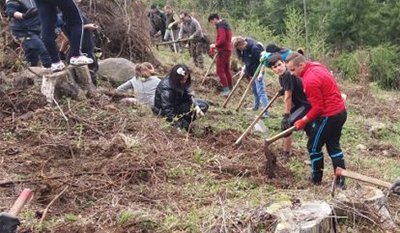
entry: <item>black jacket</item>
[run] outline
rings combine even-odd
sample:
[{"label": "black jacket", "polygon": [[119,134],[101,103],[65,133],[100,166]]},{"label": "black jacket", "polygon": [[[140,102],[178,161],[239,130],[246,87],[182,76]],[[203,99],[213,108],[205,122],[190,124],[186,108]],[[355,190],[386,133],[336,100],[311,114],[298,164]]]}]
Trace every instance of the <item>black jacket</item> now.
[{"label": "black jacket", "polygon": [[264,50],[263,46],[255,40],[251,38],[244,38],[247,43],[247,45],[244,51],[237,50],[238,57],[245,63],[246,69],[245,71],[246,75],[251,76],[249,77],[253,76],[258,67],[260,63],[261,52]]},{"label": "black jacket", "polygon": [[154,113],[163,117],[166,117],[169,122],[173,121],[175,117],[180,117],[181,114],[189,113],[191,108],[192,102],[191,90],[190,86],[184,88],[173,86],[170,79],[168,75],[166,78],[161,81],[158,85],[156,89],[155,97],[155,101],[153,109],[152,109]]},{"label": "black jacket", "polygon": [[24,19],[20,20],[14,18],[14,13],[18,11],[19,12],[24,13],[30,8],[36,8],[36,4],[35,4],[34,0],[8,0],[6,3],[6,15],[11,18],[10,24],[10,28],[15,37],[20,37],[29,36],[31,32],[40,33],[41,29],[40,20],[38,15],[28,19]]}]

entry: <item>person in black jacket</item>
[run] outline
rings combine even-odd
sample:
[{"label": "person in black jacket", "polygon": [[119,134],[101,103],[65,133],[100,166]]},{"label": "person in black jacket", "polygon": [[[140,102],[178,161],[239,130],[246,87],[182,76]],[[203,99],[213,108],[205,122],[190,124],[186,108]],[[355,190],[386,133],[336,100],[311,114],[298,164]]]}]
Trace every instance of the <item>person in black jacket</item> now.
[{"label": "person in black jacket", "polygon": [[170,72],[158,85],[156,89],[154,106],[152,109],[155,114],[163,117],[174,126],[180,129],[184,129],[188,130],[191,122],[196,119],[196,117],[204,114],[208,109],[208,105],[207,101],[196,99],[193,96],[191,89],[191,73],[188,67],[182,64],[179,64],[174,66]]},{"label": "person in black jacket", "polygon": [[40,58],[42,65],[48,69],[51,65],[51,61],[50,57],[42,40],[40,37],[41,29],[41,25],[37,10],[36,5],[34,1],[26,0],[6,0],[6,14],[10,19],[10,28],[14,37],[19,41],[21,41],[22,45],[25,55],[25,59],[29,66],[37,66]]}]

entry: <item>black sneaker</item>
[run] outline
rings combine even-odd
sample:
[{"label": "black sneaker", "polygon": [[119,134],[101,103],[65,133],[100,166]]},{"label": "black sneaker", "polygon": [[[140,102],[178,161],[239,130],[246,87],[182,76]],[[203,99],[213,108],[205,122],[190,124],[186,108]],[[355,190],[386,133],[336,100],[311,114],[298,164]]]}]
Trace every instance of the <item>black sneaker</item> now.
[{"label": "black sneaker", "polygon": [[321,181],[316,181],[311,177],[308,178],[308,179],[312,184],[317,186],[321,185]]}]

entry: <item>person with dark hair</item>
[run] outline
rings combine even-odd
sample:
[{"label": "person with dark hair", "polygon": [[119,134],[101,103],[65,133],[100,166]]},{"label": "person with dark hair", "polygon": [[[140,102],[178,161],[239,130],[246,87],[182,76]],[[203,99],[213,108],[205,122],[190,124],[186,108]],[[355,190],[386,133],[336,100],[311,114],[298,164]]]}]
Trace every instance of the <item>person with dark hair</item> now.
[{"label": "person with dark hair", "polygon": [[[303,85],[301,79],[291,74],[287,68],[282,58],[278,53],[273,53],[268,59],[268,63],[269,67],[273,72],[279,76],[279,82],[281,87],[280,94],[284,96],[284,111],[283,118],[281,122],[281,129],[285,130],[291,127],[295,121],[300,119],[305,116],[308,111],[310,110],[311,106],[307,99],[303,90]],[[283,143],[283,157],[288,159],[291,154],[292,137],[291,135],[284,138]],[[310,128],[311,127],[307,127],[305,132],[309,132]]]},{"label": "person with dark hair", "polygon": [[[338,167],[345,168],[344,154],[340,145],[340,140],[343,126],[347,118],[347,113],[344,101],[342,97],[337,83],[335,79],[326,67],[320,63],[308,61],[304,56],[298,53],[291,53],[287,59],[287,66],[291,73],[301,78],[303,82],[304,90],[307,98],[311,105],[311,109],[305,116],[294,123],[296,130],[300,130],[304,128],[313,121],[313,127],[310,134],[308,142],[308,149],[310,157],[312,169],[312,173],[311,180],[314,184],[318,184],[322,181],[324,165],[322,148],[325,144],[332,162],[334,170]],[[344,177],[338,177],[335,184],[340,187],[345,187],[345,182]]]},{"label": "person with dark hair", "polygon": [[169,122],[176,127],[180,129],[184,129],[188,130],[190,125],[193,120],[207,112],[208,108],[208,104],[206,101],[194,98],[191,89],[191,72],[187,66],[182,64],[178,64],[173,67],[170,72],[158,85],[156,89],[154,106],[152,109],[155,114],[165,118]]},{"label": "person with dark hair", "polygon": [[181,24],[180,25],[180,30],[178,36],[178,40],[182,40],[184,36],[189,38],[189,51],[191,56],[192,56],[195,66],[200,68],[203,69],[204,67],[204,60],[202,52],[202,42],[204,39],[204,35],[200,24],[195,18],[191,16],[186,12],[182,12],[180,15]]},{"label": "person with dark hair", "polygon": [[71,30],[70,41],[70,52],[71,54],[70,65],[85,65],[93,63],[92,59],[85,56],[81,53],[81,48],[83,33],[83,21],[79,9],[74,0],[35,0],[39,13],[40,18],[42,25],[42,39],[50,55],[52,61],[51,68],[53,72],[59,71],[65,68],[64,63],[60,59],[55,40],[56,36],[55,27],[56,27],[58,8],[63,14],[63,15],[67,20],[70,25]]},{"label": "person with dark hair", "polygon": [[[262,44],[251,38],[244,38],[239,36],[233,38],[232,41],[233,46],[236,50],[236,53],[240,60],[243,61],[245,65],[243,70],[244,74],[247,79],[251,79],[256,71],[258,66],[260,65],[260,59],[263,48]],[[263,108],[268,105],[268,98],[266,94],[266,87],[264,78],[259,76],[252,84],[252,90],[254,97],[254,102],[253,111],[257,111],[260,107]],[[263,117],[267,117],[268,113],[269,112],[265,112]]]},{"label": "person with dark hair", "polygon": [[25,59],[29,66],[37,66],[40,58],[42,65],[47,68],[51,68],[51,61],[50,57],[42,40],[40,37],[41,30],[41,26],[40,19],[38,15],[38,11],[35,2],[27,0],[7,0],[5,13],[10,19],[10,28],[14,37],[22,43],[22,47],[25,55]]},{"label": "person with dark hair", "polygon": [[228,23],[224,20],[219,18],[218,14],[209,14],[208,20],[212,25],[216,26],[217,31],[217,35],[215,43],[210,45],[210,54],[213,55],[215,49],[217,49],[216,68],[217,73],[220,79],[220,82],[223,87],[222,96],[228,96],[230,91],[233,85],[232,82],[232,76],[230,70],[230,59],[232,51],[232,32],[230,27]]},{"label": "person with dark hair", "polygon": [[268,61],[268,57],[275,53],[279,54],[282,59],[282,61],[286,61],[287,56],[292,53],[292,50],[285,48],[280,47],[275,44],[268,44],[266,47],[261,59],[264,61],[264,66],[261,68],[259,76],[264,77],[265,71],[265,67],[269,67]]},{"label": "person with dark hair", "polygon": [[167,19],[165,13],[159,9],[157,5],[153,4],[152,4],[150,8],[150,13],[149,11],[148,17],[150,18],[150,22],[152,27],[152,32],[151,30],[150,35],[153,37],[157,37],[161,36],[161,39],[164,40],[164,38],[166,30],[166,23]]}]

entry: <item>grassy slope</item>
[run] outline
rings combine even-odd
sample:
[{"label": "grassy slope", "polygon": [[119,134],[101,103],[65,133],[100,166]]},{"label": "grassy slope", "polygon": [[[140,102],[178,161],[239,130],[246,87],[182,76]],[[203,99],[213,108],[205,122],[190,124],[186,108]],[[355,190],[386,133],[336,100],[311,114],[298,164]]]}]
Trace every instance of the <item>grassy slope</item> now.
[{"label": "grassy slope", "polygon": [[[182,134],[170,129],[152,117],[148,111],[111,103],[72,103],[72,110],[83,118],[88,119],[100,130],[107,133],[106,140],[99,141],[104,144],[119,133],[130,135],[135,142],[121,151],[110,150],[110,154],[103,155],[104,149],[97,150],[95,155],[88,149],[100,139],[88,133],[89,129],[81,124],[72,125],[72,129],[65,126],[56,109],[50,110],[50,116],[27,121],[24,126],[42,138],[47,134],[58,134],[63,141],[63,132],[75,135],[72,148],[78,152],[77,159],[54,158],[41,158],[35,150],[40,147],[32,144],[23,154],[11,158],[3,155],[6,163],[0,164],[3,176],[14,179],[39,177],[39,171],[55,175],[57,170],[66,175],[71,170],[84,171],[96,168],[102,171],[110,171],[110,167],[120,167],[124,172],[137,166],[154,169],[149,176],[134,182],[120,183],[120,177],[113,177],[105,182],[99,178],[88,177],[99,183],[88,180],[70,180],[54,184],[55,188],[45,196],[40,188],[45,183],[32,185],[36,192],[47,198],[41,203],[37,198],[21,215],[25,227],[35,231],[82,232],[124,232],[130,230],[134,232],[207,232],[225,227],[234,230],[239,220],[245,225],[255,225],[247,218],[256,208],[276,201],[297,199],[319,199],[330,200],[330,184],[332,171],[329,158],[325,157],[326,165],[324,184],[318,187],[311,186],[307,181],[310,169],[302,162],[307,159],[304,134],[296,133],[295,156],[287,163],[280,157],[278,161],[283,175],[274,180],[266,180],[263,171],[263,144],[260,139],[267,135],[250,136],[243,147],[235,148],[230,145],[244,129],[253,117],[253,112],[244,110],[237,113],[230,108],[239,101],[236,95],[227,110],[220,107],[222,100],[214,88],[194,87],[198,96],[209,100],[213,103],[207,116],[195,122],[193,135]],[[390,181],[400,175],[399,152],[400,111],[397,106],[400,100],[400,93],[379,90],[373,86],[369,87],[370,94],[359,104],[359,100],[366,89],[343,81],[340,86],[349,97],[348,102],[349,117],[344,129],[342,142],[349,168],[367,175]],[[38,225],[39,219],[35,217],[35,211],[42,210],[66,183],[77,185],[71,187],[60,202],[54,205],[43,226]],[[19,137],[13,129],[5,127],[2,131],[1,146],[10,145],[23,147],[29,139]],[[271,118],[265,120],[271,136],[279,131],[280,119],[283,103],[280,99],[273,106]],[[188,55],[178,56],[161,48],[158,56],[166,67],[181,62],[192,65]],[[1,187],[3,204],[0,208],[5,210],[12,200],[12,196],[23,186]],[[364,224],[343,221],[341,227],[345,232],[357,229],[363,232]],[[386,127],[372,134],[367,131],[371,128],[371,122],[383,122]],[[276,79],[270,75],[267,83],[271,85],[267,89],[270,97],[277,88]],[[18,166],[25,166],[27,158],[34,166],[31,174],[21,172]],[[45,129],[48,119],[56,119],[55,129]],[[103,183],[105,188],[100,189],[101,197],[91,192]],[[61,105],[65,111],[71,107],[67,101]],[[201,76],[201,71],[194,69],[197,81]],[[87,196],[80,187],[87,183]],[[366,145],[366,150],[356,149],[359,144]],[[275,151],[279,150],[279,141],[273,146]],[[63,166],[71,163],[74,167],[67,169]],[[391,203],[398,208],[398,200]],[[349,181],[352,189],[356,182]],[[211,133],[206,133],[207,129],[211,129]],[[252,102],[249,95],[247,102]]]}]

